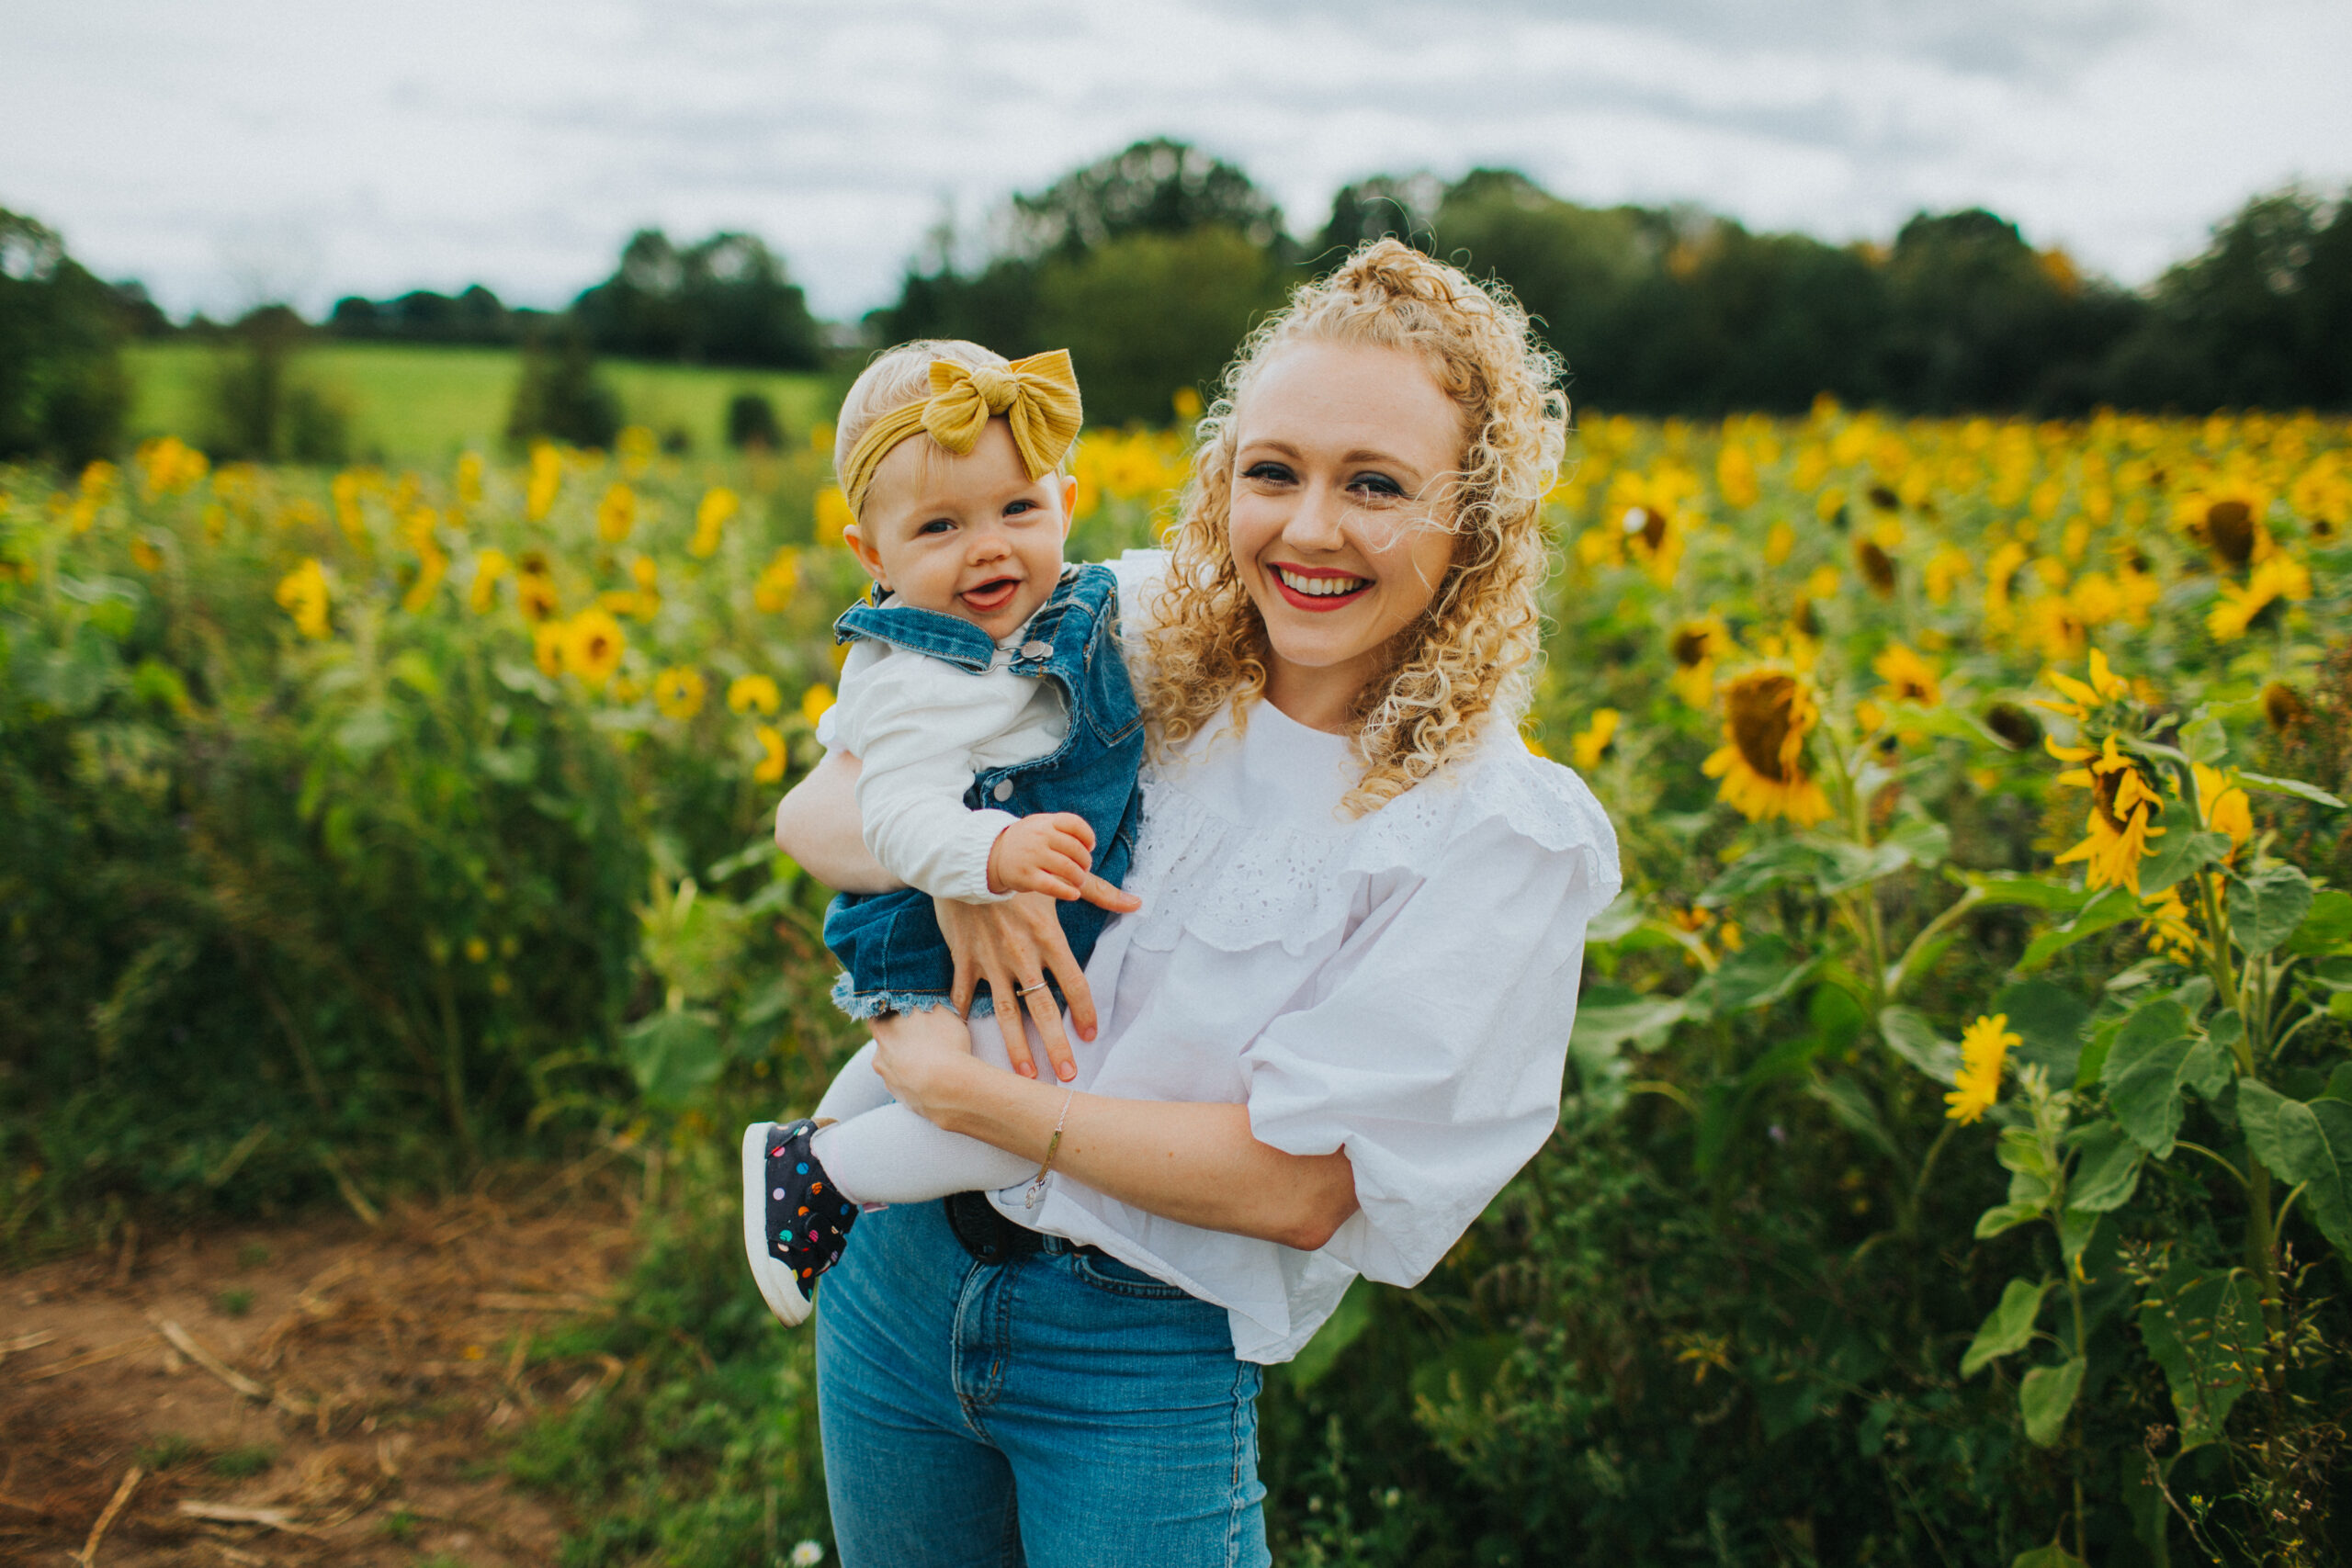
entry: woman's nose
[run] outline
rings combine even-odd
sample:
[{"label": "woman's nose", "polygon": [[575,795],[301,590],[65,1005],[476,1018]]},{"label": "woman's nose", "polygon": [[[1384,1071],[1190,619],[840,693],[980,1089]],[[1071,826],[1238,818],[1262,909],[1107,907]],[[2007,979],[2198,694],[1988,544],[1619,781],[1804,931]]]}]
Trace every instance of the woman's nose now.
[{"label": "woman's nose", "polygon": [[1285,541],[1302,548],[1328,551],[1339,549],[1343,542],[1343,525],[1348,508],[1344,494],[1331,486],[1317,484],[1306,487],[1283,532]]}]

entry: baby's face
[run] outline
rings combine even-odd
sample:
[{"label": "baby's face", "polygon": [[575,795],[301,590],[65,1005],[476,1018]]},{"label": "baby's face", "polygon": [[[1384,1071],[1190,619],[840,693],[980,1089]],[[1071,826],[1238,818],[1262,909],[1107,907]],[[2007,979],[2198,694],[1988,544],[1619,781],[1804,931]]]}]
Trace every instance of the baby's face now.
[{"label": "baby's face", "polygon": [[1046,602],[1059,577],[1076,482],[1053,473],[1031,479],[1004,420],[993,419],[969,454],[956,457],[922,435],[902,443],[887,456],[874,475],[859,521],[845,531],[845,538],[871,577],[908,604],[968,620],[997,640],[1008,636]]}]

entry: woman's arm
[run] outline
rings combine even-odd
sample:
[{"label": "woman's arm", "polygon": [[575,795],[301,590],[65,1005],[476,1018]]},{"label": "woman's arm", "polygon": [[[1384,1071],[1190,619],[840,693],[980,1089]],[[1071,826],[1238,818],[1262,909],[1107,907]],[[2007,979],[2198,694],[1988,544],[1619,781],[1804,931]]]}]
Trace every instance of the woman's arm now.
[{"label": "woman's arm", "polygon": [[885,870],[866,848],[863,836],[855,791],[861,765],[855,755],[832,750],[778,803],[775,838],[779,848],[821,882],[842,892],[873,894],[895,891],[905,886]]},{"label": "woman's arm", "polygon": [[1352,1168],[1345,1153],[1296,1156],[1255,1139],[1247,1107],[1235,1104],[1146,1101],[1069,1093],[1061,1086],[998,1071],[971,1056],[967,1032],[948,1015],[935,1011],[876,1021],[876,1068],[897,1099],[937,1125],[1042,1162],[1058,1121],[1063,1130],[1052,1168],[1114,1199],[1177,1222],[1312,1250],[1322,1247],[1358,1207]]}]

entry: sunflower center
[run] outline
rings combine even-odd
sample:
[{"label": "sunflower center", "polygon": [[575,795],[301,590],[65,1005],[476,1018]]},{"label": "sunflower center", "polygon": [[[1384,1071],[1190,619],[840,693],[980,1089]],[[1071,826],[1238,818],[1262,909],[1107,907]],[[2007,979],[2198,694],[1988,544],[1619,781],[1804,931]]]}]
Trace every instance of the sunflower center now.
[{"label": "sunflower center", "polygon": [[1696,666],[1707,657],[1711,634],[1704,627],[1690,627],[1678,631],[1670,643],[1672,654],[1679,665],[1687,668]]},{"label": "sunflower center", "polygon": [[2245,502],[2236,499],[2224,499],[2211,503],[2206,514],[2206,531],[2211,547],[2231,567],[2242,567],[2251,559],[2255,540],[2252,510]]},{"label": "sunflower center", "polygon": [[1790,783],[1790,771],[1781,758],[1790,733],[1791,712],[1795,695],[1795,680],[1786,674],[1768,674],[1736,685],[1726,696],[1730,734],[1744,761],[1754,772],[1775,784]]}]

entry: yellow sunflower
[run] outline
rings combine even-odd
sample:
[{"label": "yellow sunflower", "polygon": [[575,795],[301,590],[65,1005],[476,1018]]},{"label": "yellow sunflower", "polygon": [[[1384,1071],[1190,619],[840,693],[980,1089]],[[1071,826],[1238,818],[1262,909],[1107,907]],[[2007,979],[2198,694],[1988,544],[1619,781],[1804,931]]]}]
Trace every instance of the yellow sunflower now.
[{"label": "yellow sunflower", "polygon": [[1571,763],[1580,771],[1589,771],[1596,766],[1614,738],[1621,721],[1621,714],[1611,707],[1595,710],[1589,727],[1571,738]]},{"label": "yellow sunflower", "polygon": [[601,689],[617,669],[626,645],[626,634],[610,612],[601,607],[592,607],[572,619],[564,631],[563,653],[565,668],[592,688]]},{"label": "yellow sunflower", "polygon": [[785,775],[787,759],[785,739],[781,731],[772,725],[763,724],[756,727],[754,736],[762,750],[762,756],[753,772],[754,782],[772,783],[780,781]]},{"label": "yellow sunflower", "polygon": [[689,719],[700,711],[707,694],[707,681],[699,671],[689,667],[674,667],[659,671],[652,686],[656,707],[664,716],[682,721]]},{"label": "yellow sunflower", "polygon": [[2087,886],[2093,889],[2112,886],[2123,886],[2138,896],[2141,863],[2150,854],[2150,840],[2165,830],[2153,824],[2162,807],[2161,798],[2149,784],[2135,760],[2123,754],[2111,733],[2098,750],[2048,744],[2052,755],[2086,764],[2058,775],[2057,784],[2084,786],[2092,793],[2092,807],[2086,818],[2086,838],[2056,858],[2056,863],[2085,863]]},{"label": "yellow sunflower", "polygon": [[1729,631],[1721,619],[1712,615],[1703,620],[1687,622],[1679,626],[1669,639],[1669,651],[1676,666],[1670,681],[1678,695],[1693,707],[1705,708],[1713,694],[1715,665],[1732,647]]},{"label": "yellow sunflower", "polygon": [[617,544],[628,538],[636,522],[639,507],[636,494],[627,483],[616,481],[609,487],[597,508],[596,520],[599,538],[607,543]]},{"label": "yellow sunflower", "polygon": [[329,636],[330,589],[322,566],[316,558],[308,558],[280,581],[276,591],[276,602],[291,615],[300,632],[306,637],[322,640]]},{"label": "yellow sunflower", "polygon": [[697,506],[695,531],[688,546],[689,553],[698,558],[707,558],[718,551],[725,525],[741,510],[740,497],[731,490],[722,486],[708,490]]},{"label": "yellow sunflower", "polygon": [[1942,696],[1939,677],[1926,660],[1905,644],[1894,642],[1872,661],[1872,668],[1884,683],[1881,694],[1889,700],[1912,703],[1926,707],[1940,706]]},{"label": "yellow sunflower", "polygon": [[1806,685],[1793,673],[1769,669],[1747,672],[1726,682],[1723,689],[1726,743],[1702,764],[1706,775],[1723,779],[1718,796],[1753,821],[1786,818],[1799,827],[1811,826],[1830,815],[1827,799],[1805,763],[1805,741],[1819,721],[1818,707]]},{"label": "yellow sunflower", "polygon": [[1964,1031],[1961,1045],[1962,1060],[1953,1089],[1946,1095],[1948,1119],[1962,1123],[1974,1123],[1998,1099],[2003,1070],[2009,1049],[2022,1043],[2020,1036],[2007,1030],[2006,1013],[1980,1017]]},{"label": "yellow sunflower", "polygon": [[780,690],[773,678],[763,673],[748,673],[736,678],[729,686],[726,700],[730,712],[741,714],[755,708],[763,715],[772,716],[778,711],[781,702]]},{"label": "yellow sunflower", "polygon": [[2220,601],[2208,615],[2208,630],[2217,641],[2231,641],[2244,637],[2256,617],[2276,602],[2296,602],[2310,597],[2312,584],[2307,570],[2290,557],[2275,553],[2254,567],[2245,585],[2225,581],[2220,586]]}]

